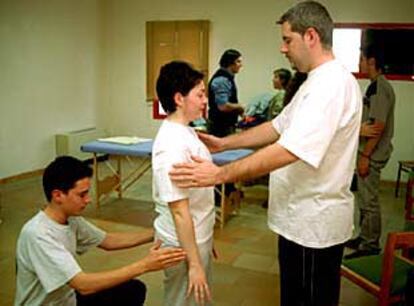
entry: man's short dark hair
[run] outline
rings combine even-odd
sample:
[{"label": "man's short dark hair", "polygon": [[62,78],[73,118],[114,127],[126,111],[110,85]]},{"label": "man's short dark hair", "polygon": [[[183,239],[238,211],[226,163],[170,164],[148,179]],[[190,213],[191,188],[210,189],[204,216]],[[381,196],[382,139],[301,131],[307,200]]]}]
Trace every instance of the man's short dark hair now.
[{"label": "man's short dark hair", "polygon": [[44,192],[48,202],[50,202],[52,197],[52,190],[58,190],[62,191],[66,193],[71,189],[75,187],[75,183],[79,180],[86,178],[91,178],[93,173],[92,169],[87,165],[83,162],[73,157],[69,156],[61,156],[57,158],[47,166],[43,174],[43,186]]},{"label": "man's short dark hair", "polygon": [[299,2],[282,15],[277,23],[282,25],[285,21],[289,23],[293,32],[299,33],[302,35],[310,28],[314,28],[319,35],[321,42],[325,49],[331,49],[334,24],[332,19],[327,9],[321,4],[315,1],[305,1],[303,2]]},{"label": "man's short dark hair", "polygon": [[282,87],[285,88],[290,80],[292,75],[290,71],[289,70],[284,68],[282,68],[274,70],[274,74],[278,76],[281,82]]},{"label": "man's short dark hair", "polygon": [[173,61],[161,67],[159,75],[156,84],[156,88],[158,99],[159,99],[164,110],[168,113],[172,113],[176,111],[176,104],[174,100],[174,96],[176,93],[180,93],[185,96],[197,85],[203,80],[204,74],[199,71],[194,69],[190,64],[182,61]]},{"label": "man's short dark hair", "polygon": [[235,63],[238,58],[241,57],[241,53],[238,51],[234,49],[227,49],[222,55],[220,59],[219,65],[223,68],[227,68],[231,65]]},{"label": "man's short dark hair", "polygon": [[384,51],[382,46],[378,44],[369,44],[361,48],[361,52],[364,57],[368,59],[372,59],[373,58],[375,59],[375,63],[376,69],[378,69],[383,70],[385,62],[384,57]]}]

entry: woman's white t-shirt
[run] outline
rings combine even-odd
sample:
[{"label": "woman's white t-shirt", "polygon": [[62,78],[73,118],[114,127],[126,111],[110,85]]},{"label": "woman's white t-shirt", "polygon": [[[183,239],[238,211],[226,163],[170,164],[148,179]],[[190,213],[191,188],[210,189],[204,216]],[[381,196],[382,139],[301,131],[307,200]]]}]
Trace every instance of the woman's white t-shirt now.
[{"label": "woman's white t-shirt", "polygon": [[193,188],[188,189],[178,188],[170,179],[168,174],[174,164],[184,162],[191,162],[191,156],[198,156],[204,159],[212,160],[210,152],[207,148],[198,138],[196,133],[191,127],[181,124],[172,122],[168,120],[164,120],[155,139],[152,151],[153,185],[153,196],[155,203],[155,209],[158,214],[154,222],[154,227],[159,238],[166,244],[174,246],[180,246],[178,239],[173,218],[167,203],[183,199],[189,199],[189,209],[193,221],[195,233],[196,243],[200,244],[206,241],[212,237],[215,219],[214,200],[214,196],[213,187]]}]

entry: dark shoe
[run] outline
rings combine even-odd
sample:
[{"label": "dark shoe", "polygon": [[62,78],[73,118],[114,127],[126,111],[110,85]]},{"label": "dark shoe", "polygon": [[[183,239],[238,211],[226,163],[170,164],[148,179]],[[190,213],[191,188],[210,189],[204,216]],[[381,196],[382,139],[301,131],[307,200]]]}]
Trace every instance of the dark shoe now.
[{"label": "dark shoe", "polygon": [[345,244],[345,247],[356,250],[358,250],[359,246],[362,241],[363,240],[359,237],[356,237],[356,238],[348,240]]},{"label": "dark shoe", "polygon": [[380,252],[380,250],[358,250],[354,252],[344,256],[344,259],[350,259],[357,258],[365,256],[378,255]]}]

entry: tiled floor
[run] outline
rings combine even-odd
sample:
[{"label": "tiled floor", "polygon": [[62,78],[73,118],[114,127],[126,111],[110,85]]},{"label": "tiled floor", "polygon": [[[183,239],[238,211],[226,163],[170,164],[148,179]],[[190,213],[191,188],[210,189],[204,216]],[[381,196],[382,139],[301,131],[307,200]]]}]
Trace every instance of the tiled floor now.
[{"label": "tiled floor", "polygon": [[[220,257],[215,261],[213,273],[213,285],[214,305],[260,306],[271,305],[279,305],[279,293],[278,266],[276,258],[276,237],[266,226],[266,210],[260,206],[267,196],[267,190],[263,185],[244,188],[244,197],[240,213],[230,219],[223,229],[217,228],[215,234],[215,245]],[[0,278],[2,282],[0,289],[0,305],[5,306],[12,305],[15,287],[15,248],[17,236],[22,225],[28,219],[41,207],[44,201],[41,188],[40,178],[33,178],[7,184],[0,186],[0,199],[1,203],[0,218],[2,222],[0,226]],[[113,197],[103,204],[98,211],[92,203],[85,211],[85,216],[101,227],[109,231],[136,230],[150,226],[154,216],[151,198],[151,175],[147,174],[125,194],[125,198],[121,200]],[[130,250],[112,252],[108,257],[108,252],[93,250],[79,258],[84,271],[97,271],[121,266],[143,256],[148,249],[149,245]],[[383,206],[384,232],[403,229],[403,200],[393,198],[393,188],[383,186],[380,195]],[[346,280],[342,280],[341,306],[367,306],[376,305],[376,299]],[[161,305],[162,297],[162,272],[155,272],[140,277],[147,284],[148,292],[146,305]]]}]

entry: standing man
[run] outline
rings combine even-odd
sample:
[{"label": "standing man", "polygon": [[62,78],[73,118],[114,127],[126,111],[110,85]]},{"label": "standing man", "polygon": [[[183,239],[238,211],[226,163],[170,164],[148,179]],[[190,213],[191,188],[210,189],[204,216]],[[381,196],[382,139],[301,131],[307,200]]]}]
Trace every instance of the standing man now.
[{"label": "standing man", "polygon": [[281,306],[297,306],[301,305],[328,306],[338,305],[340,285],[340,267],[345,242],[352,236],[353,220],[353,196],[349,189],[355,164],[362,111],[361,93],[356,79],[334,58],[332,50],[333,21],[325,7],[314,1],[299,2],[286,12],[278,21],[282,28],[283,43],[280,50],[290,61],[294,69],[310,74],[291,101],[275,119],[243,132],[222,139],[209,135],[199,135],[213,152],[240,147],[266,146],[244,159],[219,167],[198,157],[192,157],[195,162],[177,165],[170,175],[182,187],[204,186],[226,182],[234,182],[260,176],[270,172],[268,223],[270,229],[279,235],[279,249]]},{"label": "standing man", "polygon": [[239,115],[243,114],[244,108],[238,104],[238,98],[237,87],[234,79],[235,74],[239,73],[242,66],[242,59],[241,54],[238,50],[230,49],[224,52],[220,60],[220,68],[215,73],[210,81],[208,86],[209,108],[209,127],[208,129],[210,134],[220,137],[223,137],[234,133],[237,120]]},{"label": "standing man", "polygon": [[90,201],[89,191],[91,184],[92,169],[79,160],[68,156],[63,156],[57,158],[46,167],[43,176],[43,188],[48,202],[45,208],[39,212],[25,224],[18,239],[16,257],[17,268],[15,306],[59,305],[72,306],[110,306],[114,305],[135,306],[144,304],[146,289],[145,284],[134,278],[144,273],[170,267],[184,260],[186,254],[179,248],[168,248],[160,249],[161,242],[157,242],[146,256],[140,260],[134,259],[131,264],[112,270],[90,273],[82,271],[75,257],[95,246],[105,250],[116,250],[134,247],[149,242],[153,239],[152,231],[142,232],[107,233],[90,223],[80,216],[83,211]]},{"label": "standing man", "polygon": [[[238,96],[237,87],[234,79],[236,74],[239,73],[242,66],[242,57],[240,52],[234,49],[227,49],[222,55],[219,62],[220,68],[215,72],[208,85],[208,103],[209,107],[208,114],[208,132],[213,135],[219,137],[224,137],[234,133],[238,119],[238,116],[244,114],[244,109],[238,102]],[[220,206],[221,194],[217,191],[221,189],[218,185],[214,192],[215,202],[215,206]],[[233,183],[225,184],[225,195],[227,196],[236,189]]]},{"label": "standing man", "polygon": [[360,71],[367,74],[371,82],[366,91],[364,101],[363,113],[360,137],[360,144],[357,165],[357,183],[358,187],[357,196],[357,201],[360,211],[360,232],[359,236],[349,241],[345,246],[357,250],[345,257],[346,259],[369,255],[379,254],[380,250],[379,242],[381,231],[381,214],[378,196],[381,171],[385,166],[390,157],[393,149],[391,141],[393,136],[394,126],[394,116],[395,94],[391,85],[382,74],[384,66],[384,61],[383,52],[379,46],[371,44],[362,49],[360,64]]}]

